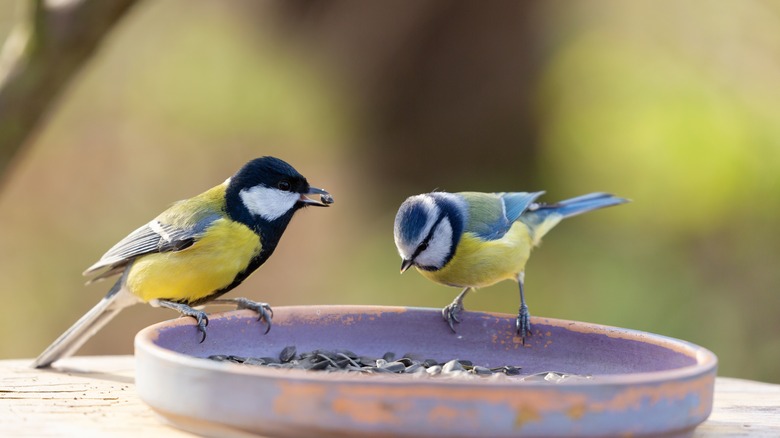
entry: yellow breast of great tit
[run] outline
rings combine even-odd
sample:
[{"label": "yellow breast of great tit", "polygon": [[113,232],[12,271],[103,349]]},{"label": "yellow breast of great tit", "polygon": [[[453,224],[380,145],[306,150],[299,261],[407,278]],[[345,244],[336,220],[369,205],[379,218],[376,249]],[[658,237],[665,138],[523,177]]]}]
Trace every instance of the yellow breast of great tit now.
[{"label": "yellow breast of great tit", "polygon": [[230,219],[225,212],[225,183],[197,196],[177,203],[156,218],[160,223],[177,227],[187,227],[206,217],[218,216],[198,235],[190,246],[181,250],[146,254],[133,261],[126,275],[126,287],[135,295],[146,302],[157,298],[188,303],[198,302],[231,285],[239,274],[245,271],[262,250],[262,243],[259,235],[245,225]]},{"label": "yellow breast of great tit", "polygon": [[463,234],[452,258],[443,268],[436,271],[418,270],[425,278],[444,284],[457,287],[486,287],[504,280],[513,279],[523,271],[533,245],[532,240],[528,227],[521,222],[515,222],[504,236],[495,240],[484,240],[469,232]]},{"label": "yellow breast of great tit", "polygon": [[148,254],[135,260],[127,276],[127,285],[132,293],[147,302],[154,299],[162,299],[185,302],[197,302],[232,284],[236,277],[247,269],[251,261],[260,253],[261,243],[258,235],[242,224],[223,218],[212,223],[203,236],[190,247],[180,251]]}]

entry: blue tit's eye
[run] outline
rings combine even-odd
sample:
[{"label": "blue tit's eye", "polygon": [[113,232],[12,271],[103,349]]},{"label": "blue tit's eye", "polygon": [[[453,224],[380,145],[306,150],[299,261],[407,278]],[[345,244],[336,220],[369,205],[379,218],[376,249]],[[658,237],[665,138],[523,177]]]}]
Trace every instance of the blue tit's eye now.
[{"label": "blue tit's eye", "polygon": [[287,181],[283,181],[285,180],[281,181],[277,184],[277,188],[283,191],[289,191],[291,187],[290,183]]},{"label": "blue tit's eye", "polygon": [[422,243],[421,244],[418,248],[418,252],[422,252],[426,250],[428,248],[429,244],[427,240]]}]

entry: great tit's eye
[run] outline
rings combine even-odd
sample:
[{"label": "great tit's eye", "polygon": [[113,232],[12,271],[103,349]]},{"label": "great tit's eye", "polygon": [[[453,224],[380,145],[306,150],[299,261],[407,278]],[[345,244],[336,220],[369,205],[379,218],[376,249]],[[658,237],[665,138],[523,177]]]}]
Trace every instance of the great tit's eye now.
[{"label": "great tit's eye", "polygon": [[290,183],[287,181],[281,181],[277,184],[277,188],[283,191],[289,191],[291,187]]}]

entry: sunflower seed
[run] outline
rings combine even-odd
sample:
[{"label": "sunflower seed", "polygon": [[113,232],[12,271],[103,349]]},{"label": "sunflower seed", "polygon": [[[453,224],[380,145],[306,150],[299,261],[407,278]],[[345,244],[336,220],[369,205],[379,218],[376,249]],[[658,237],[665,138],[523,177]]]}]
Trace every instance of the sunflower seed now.
[{"label": "sunflower seed", "polygon": [[[421,354],[407,353],[400,357],[390,350],[379,357],[358,355],[352,351],[344,349],[331,350],[319,349],[299,354],[295,345],[288,345],[282,349],[277,357],[246,357],[234,355],[212,355],[207,358],[216,361],[238,363],[248,365],[290,369],[317,370],[328,372],[357,372],[367,374],[409,374],[417,376],[440,376],[444,378],[456,378],[471,379],[485,376],[496,379],[520,375],[521,367],[509,365],[490,368],[480,365],[474,365],[474,361],[462,359],[454,359],[443,362],[430,358],[423,360]],[[564,373],[545,372],[517,380],[560,382],[572,376]],[[591,378],[589,375],[581,378]]]},{"label": "sunflower seed", "polygon": [[280,352],[279,357],[279,361],[283,363],[289,362],[296,356],[297,350],[295,346],[291,345],[286,347]]}]

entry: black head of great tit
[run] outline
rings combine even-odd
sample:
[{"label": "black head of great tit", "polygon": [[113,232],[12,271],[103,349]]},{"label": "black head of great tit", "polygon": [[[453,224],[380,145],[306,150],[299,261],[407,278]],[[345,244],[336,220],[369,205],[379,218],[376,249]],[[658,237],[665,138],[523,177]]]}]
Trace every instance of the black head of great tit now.
[{"label": "black head of great tit", "polygon": [[[263,157],[249,162],[232,177],[227,182],[225,193],[225,208],[228,215],[232,220],[244,224],[255,232],[260,238],[262,248],[259,254],[251,262],[248,269],[237,276],[228,290],[236,286],[267,259],[271,255],[294,214],[302,208],[309,206],[326,207],[334,202],[332,196],[325,190],[310,186],[307,179],[286,162],[273,157]],[[307,195],[319,195],[319,200],[307,197]]]},{"label": "black head of great tit", "polygon": [[[301,208],[308,206],[327,206],[333,203],[333,198],[324,190],[309,185],[308,181],[289,164],[279,159],[271,157],[264,157],[249,162],[233,176],[229,179],[225,194],[226,210],[231,219],[249,226],[263,238],[264,246],[278,240],[295,212]],[[320,200],[309,198],[305,195],[320,195]]]},{"label": "black head of great tit", "polygon": [[[248,162],[234,175],[221,184],[191,198],[177,202],[152,220],[131,233],[106,252],[101,259],[85,271],[85,275],[100,271],[93,281],[121,274],[119,279],[104,298],[41,354],[32,365],[36,368],[45,367],[57,360],[73,353],[88,339],[123,308],[141,302],[173,309],[196,320],[204,342],[208,317],[204,312],[192,307],[209,302],[228,302],[257,311],[270,327],[272,312],[269,305],[242,299],[218,299],[221,295],[236,287],[270,257],[295,212],[306,206],[329,206],[334,199],[324,190],[310,186],[306,178],[287,163],[275,157],[261,157]],[[319,200],[308,198],[307,195],[319,195]]]}]

